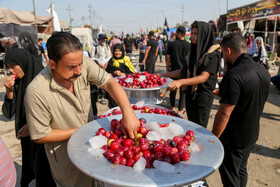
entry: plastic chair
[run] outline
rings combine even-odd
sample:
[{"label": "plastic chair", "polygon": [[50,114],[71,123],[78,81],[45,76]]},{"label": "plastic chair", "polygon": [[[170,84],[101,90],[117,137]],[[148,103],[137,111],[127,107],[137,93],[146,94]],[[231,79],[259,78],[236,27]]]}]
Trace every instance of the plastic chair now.
[{"label": "plastic chair", "polygon": [[272,69],[276,69],[276,65],[275,64],[277,57],[277,53],[273,52],[270,54],[270,57],[268,61],[269,68],[270,66]]}]

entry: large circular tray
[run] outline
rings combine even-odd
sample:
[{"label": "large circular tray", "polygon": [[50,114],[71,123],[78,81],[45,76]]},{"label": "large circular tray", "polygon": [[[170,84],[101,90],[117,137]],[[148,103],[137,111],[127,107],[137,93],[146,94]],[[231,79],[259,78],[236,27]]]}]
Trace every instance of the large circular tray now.
[{"label": "large circular tray", "polygon": [[84,173],[96,179],[108,184],[119,186],[149,187],[160,186],[178,186],[192,183],[206,177],[215,171],[219,167],[223,160],[224,152],[221,142],[213,134],[203,127],[189,121],[174,117],[155,114],[143,114],[141,113],[136,116],[145,118],[147,122],[156,121],[160,123],[169,123],[173,122],[179,124],[186,130],[193,130],[196,138],[195,142],[202,146],[202,152],[192,153],[189,161],[185,164],[181,162],[175,165],[175,172],[171,173],[167,173],[159,171],[153,168],[146,169],[142,172],[134,170],[133,168],[120,165],[113,167],[111,163],[104,157],[98,158],[94,157],[87,151],[90,146],[89,140],[97,131],[101,126],[108,130],[112,119],[120,119],[121,115],[112,116],[96,120],[89,123],[77,130],[71,137],[68,143],[67,151],[70,159],[74,164],[78,168]]}]

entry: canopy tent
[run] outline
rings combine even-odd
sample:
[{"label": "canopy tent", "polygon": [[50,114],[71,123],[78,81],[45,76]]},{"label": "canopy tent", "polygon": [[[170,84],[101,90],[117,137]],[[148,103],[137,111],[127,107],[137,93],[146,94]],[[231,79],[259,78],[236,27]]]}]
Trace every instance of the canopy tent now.
[{"label": "canopy tent", "polygon": [[[33,34],[34,30],[32,29],[35,29],[35,33],[36,33],[35,24],[35,17],[33,12],[13,11],[7,8],[4,8],[0,7],[0,35],[9,36],[18,36],[19,32],[24,31],[32,32]],[[53,32],[52,23],[52,17],[48,16],[36,16],[36,19],[38,27],[38,32],[41,33],[50,34]]]},{"label": "canopy tent", "polygon": [[256,19],[257,20],[266,19],[265,34],[265,40],[266,42],[267,32],[267,20],[273,18],[271,17],[276,17],[275,21],[274,22],[273,40],[272,45],[273,50],[274,50],[275,38],[277,23],[277,17],[280,16],[280,0],[264,0],[253,3],[233,9],[227,11],[227,24],[237,23],[238,27],[242,29],[243,26],[243,22],[248,21],[249,21],[249,31],[251,22],[253,22],[253,26]]}]

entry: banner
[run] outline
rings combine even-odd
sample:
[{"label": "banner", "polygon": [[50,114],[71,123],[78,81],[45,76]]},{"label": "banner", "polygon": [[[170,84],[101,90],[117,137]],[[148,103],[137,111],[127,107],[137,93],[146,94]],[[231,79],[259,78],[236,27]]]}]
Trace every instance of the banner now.
[{"label": "banner", "polygon": [[262,1],[261,1],[254,3],[241,7],[234,9],[228,10],[227,15],[227,21],[228,23],[237,21],[241,20],[245,20],[259,18],[272,16],[278,14],[280,14],[280,0],[264,0]]}]

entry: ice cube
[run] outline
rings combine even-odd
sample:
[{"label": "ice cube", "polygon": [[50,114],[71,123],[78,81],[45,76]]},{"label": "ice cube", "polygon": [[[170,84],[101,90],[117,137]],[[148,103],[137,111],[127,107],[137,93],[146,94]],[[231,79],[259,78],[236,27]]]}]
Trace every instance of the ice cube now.
[{"label": "ice cube", "polygon": [[140,157],[140,159],[134,164],[133,168],[136,170],[141,171],[145,169],[146,163],[146,159],[142,157]]},{"label": "ice cube", "polygon": [[168,128],[171,130],[174,136],[184,136],[185,134],[183,127],[175,123],[170,123]]},{"label": "ice cube", "polygon": [[154,163],[153,162],[155,168],[163,172],[170,173],[174,172],[175,171],[175,167],[172,165],[166,162],[162,162],[162,161],[155,160]]},{"label": "ice cube", "polygon": [[148,129],[146,130],[151,130],[155,131],[159,129],[160,129],[160,127],[158,123],[156,122],[150,122],[143,125],[144,126]]},{"label": "ice cube", "polygon": [[167,140],[168,139],[173,139],[174,136],[171,130],[169,130],[171,129],[167,127],[163,127],[159,129],[159,132],[162,138],[163,139]]},{"label": "ice cube", "polygon": [[126,81],[126,83],[133,83],[133,78],[128,78],[124,81]]},{"label": "ice cube", "polygon": [[97,157],[103,157],[103,153],[106,152],[102,149],[96,148],[89,147],[91,148],[88,148],[88,151],[92,156]]},{"label": "ice cube", "polygon": [[190,148],[192,152],[200,152],[202,150],[201,146],[194,142],[192,142],[189,147]]},{"label": "ice cube", "polygon": [[99,148],[103,146],[103,145],[107,145],[107,138],[105,136],[99,135],[100,136],[95,136],[89,139],[89,141],[91,145],[92,148]]},{"label": "ice cube", "polygon": [[140,78],[138,80],[142,82],[142,81],[146,80],[146,76],[144,75],[140,75]]},{"label": "ice cube", "polygon": [[161,138],[161,136],[159,132],[160,131],[150,131],[146,136],[147,139],[153,141],[154,140],[158,140],[158,142]]},{"label": "ice cube", "polygon": [[145,102],[145,100],[140,100],[142,101],[138,101],[136,104],[137,107],[141,107],[144,106]]}]

